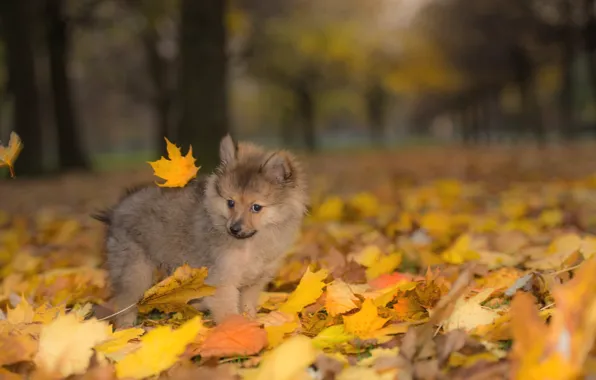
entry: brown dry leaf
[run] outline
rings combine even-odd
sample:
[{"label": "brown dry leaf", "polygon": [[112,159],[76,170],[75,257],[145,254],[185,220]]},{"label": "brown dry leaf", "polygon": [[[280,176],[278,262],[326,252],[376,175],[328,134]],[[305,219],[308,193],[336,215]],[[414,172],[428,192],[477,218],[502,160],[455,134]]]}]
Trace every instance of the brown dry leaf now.
[{"label": "brown dry leaf", "polygon": [[186,264],[175,270],[173,274],[146,291],[142,299],[139,303],[139,312],[149,312],[153,309],[157,309],[167,313],[180,311],[192,315],[196,313],[195,309],[188,305],[188,301],[211,295],[215,292],[215,288],[204,283],[207,276],[207,268],[192,268]]}]

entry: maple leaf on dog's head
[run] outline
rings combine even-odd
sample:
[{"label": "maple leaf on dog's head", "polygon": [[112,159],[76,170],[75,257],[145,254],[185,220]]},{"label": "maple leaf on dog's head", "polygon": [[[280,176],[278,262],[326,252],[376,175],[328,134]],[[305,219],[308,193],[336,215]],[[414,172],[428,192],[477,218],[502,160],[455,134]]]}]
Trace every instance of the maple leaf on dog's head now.
[{"label": "maple leaf on dog's head", "polygon": [[163,187],[184,187],[191,179],[195,178],[200,167],[195,166],[195,159],[192,155],[192,147],[191,145],[186,156],[182,156],[180,149],[166,138],[167,149],[169,160],[163,157],[159,160],[152,162],[148,162],[152,167],[154,171],[154,175],[166,180],[166,182],[162,184],[157,183],[158,186]]},{"label": "maple leaf on dog's head", "polygon": [[14,168],[14,163],[19,155],[22,149],[23,149],[23,145],[19,136],[15,132],[11,132],[9,142],[7,146],[0,145],[0,167],[8,166],[10,173],[13,178],[15,177]]}]

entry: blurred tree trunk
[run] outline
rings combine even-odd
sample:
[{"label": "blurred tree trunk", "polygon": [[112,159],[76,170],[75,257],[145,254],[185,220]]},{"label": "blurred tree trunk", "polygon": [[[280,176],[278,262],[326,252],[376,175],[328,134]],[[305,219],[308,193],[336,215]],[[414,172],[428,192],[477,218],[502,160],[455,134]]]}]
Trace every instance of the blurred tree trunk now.
[{"label": "blurred tree trunk", "polygon": [[313,89],[309,84],[307,80],[302,80],[296,84],[294,89],[297,105],[297,111],[301,118],[302,129],[305,146],[309,152],[313,152],[317,150],[316,128],[315,115],[315,109]]},{"label": "blurred tree trunk", "polygon": [[58,165],[60,170],[79,169],[90,169],[89,160],[83,150],[80,138],[80,127],[76,119],[71,86],[68,74],[68,65],[70,46],[70,30],[64,14],[64,0],[46,0],[46,24],[47,30],[46,35],[49,52],[52,99],[57,132],[58,156]]},{"label": "blurred tree trunk", "polygon": [[374,80],[369,85],[365,94],[366,102],[366,112],[370,130],[371,140],[372,144],[379,146],[384,144],[384,135],[385,134],[384,127],[387,97],[386,91],[378,81]]},{"label": "blurred tree trunk", "polygon": [[143,34],[143,41],[149,74],[152,80],[154,89],[154,93],[151,100],[155,114],[157,123],[156,134],[156,139],[159,155],[166,155],[166,145],[164,139],[166,137],[171,140],[175,138],[172,136],[171,115],[173,100],[173,92],[169,82],[170,72],[170,64],[165,58],[161,56],[158,49],[159,41],[159,37],[157,31],[152,27],[148,27]]},{"label": "blurred tree trunk", "polygon": [[294,147],[294,135],[295,137],[294,124],[295,118],[294,113],[291,107],[287,105],[284,105],[282,111],[280,123],[281,123],[281,132],[282,142],[284,146],[290,148]]},{"label": "blurred tree trunk", "polygon": [[573,137],[574,125],[573,110],[574,101],[573,92],[573,70],[574,50],[574,44],[573,21],[571,3],[567,0],[562,2],[561,12],[564,24],[562,46],[562,56],[561,61],[562,81],[561,90],[559,95],[560,109],[559,134],[566,140],[571,140]]},{"label": "blurred tree trunk", "polygon": [[22,139],[26,147],[16,163],[16,170],[18,175],[38,175],[44,172],[44,147],[40,114],[40,103],[36,72],[32,30],[34,29],[35,23],[33,4],[32,0],[19,0],[7,1],[0,1],[0,20],[2,24],[2,30],[7,51],[7,63],[11,90],[14,96],[14,122],[16,131]]},{"label": "blurred tree trunk", "polygon": [[179,145],[192,144],[195,157],[203,172],[210,172],[219,162],[219,141],[228,131],[227,108],[227,81],[226,32],[224,23],[225,1],[217,0],[181,0],[180,5],[181,26],[180,35],[180,50],[179,97],[181,111],[177,137]]},{"label": "blurred tree trunk", "polygon": [[595,4],[595,0],[584,0],[584,10],[587,17],[582,33],[584,48],[589,58],[588,60],[589,64],[588,70],[592,89],[592,95],[596,100],[596,14],[594,8]]}]

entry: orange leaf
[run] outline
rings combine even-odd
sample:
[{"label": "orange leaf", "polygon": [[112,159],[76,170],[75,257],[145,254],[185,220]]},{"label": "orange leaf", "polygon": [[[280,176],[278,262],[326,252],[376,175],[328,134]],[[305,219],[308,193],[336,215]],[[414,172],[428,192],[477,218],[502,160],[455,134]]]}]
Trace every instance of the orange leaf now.
[{"label": "orange leaf", "polygon": [[267,335],[257,322],[251,321],[240,315],[233,315],[214,328],[207,336],[200,350],[200,355],[204,357],[220,357],[240,355],[251,355],[256,354],[262,350],[267,344]]},{"label": "orange leaf", "polygon": [[195,160],[192,155],[192,147],[191,145],[186,156],[182,156],[180,149],[166,138],[167,149],[169,160],[163,157],[159,160],[152,162],[147,162],[152,166],[155,176],[165,179],[167,182],[157,185],[161,187],[184,187],[191,179],[195,178],[200,167],[195,166]]},{"label": "orange leaf", "polygon": [[9,142],[7,147],[0,145],[0,167],[8,166],[10,173],[11,177],[15,178],[14,167],[14,163],[19,155],[22,149],[23,149],[23,145],[19,136],[15,132],[11,132]]}]

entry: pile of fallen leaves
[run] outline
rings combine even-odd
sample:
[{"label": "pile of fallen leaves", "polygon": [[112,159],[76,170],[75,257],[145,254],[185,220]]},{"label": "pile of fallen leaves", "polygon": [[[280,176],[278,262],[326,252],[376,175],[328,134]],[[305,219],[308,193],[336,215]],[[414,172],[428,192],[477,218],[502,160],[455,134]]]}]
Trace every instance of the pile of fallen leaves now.
[{"label": "pile of fallen leaves", "polygon": [[[135,328],[114,331],[108,320],[97,319],[93,310],[105,304],[110,292],[102,262],[103,228],[86,215],[45,209],[33,215],[0,213],[0,378],[56,379],[65,377],[87,379],[144,378],[235,379],[480,379],[503,378],[530,379],[573,379],[596,374],[594,347],[596,328],[596,176],[581,179],[499,183],[499,187],[488,183],[442,179],[413,183],[392,183],[371,191],[337,195],[324,192],[313,194],[314,203],[300,236],[278,276],[262,294],[256,320],[236,315],[218,326],[188,303],[214,291],[203,283],[207,270],[185,266],[147,291],[139,303],[140,317]],[[180,175],[189,179],[196,174],[191,154],[183,157],[174,149],[169,157],[187,161],[188,167]]]}]

